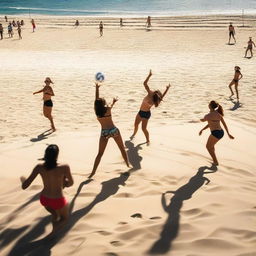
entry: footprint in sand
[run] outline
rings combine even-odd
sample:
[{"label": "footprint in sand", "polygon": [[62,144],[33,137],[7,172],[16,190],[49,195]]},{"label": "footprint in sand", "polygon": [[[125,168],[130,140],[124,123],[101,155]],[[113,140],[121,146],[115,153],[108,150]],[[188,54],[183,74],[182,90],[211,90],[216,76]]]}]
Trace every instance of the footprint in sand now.
[{"label": "footprint in sand", "polygon": [[97,233],[102,234],[100,235],[106,236],[111,235],[111,233],[106,231],[97,231]]},{"label": "footprint in sand", "polygon": [[155,220],[160,219],[163,217],[157,216],[153,216],[155,217],[150,217],[151,220]]},{"label": "footprint in sand", "polygon": [[132,215],[129,217],[136,218],[142,218],[142,214],[138,213],[136,213]]},{"label": "footprint in sand", "polygon": [[121,246],[124,244],[122,242],[118,241],[111,241],[110,243],[114,246],[119,247],[117,246]]}]

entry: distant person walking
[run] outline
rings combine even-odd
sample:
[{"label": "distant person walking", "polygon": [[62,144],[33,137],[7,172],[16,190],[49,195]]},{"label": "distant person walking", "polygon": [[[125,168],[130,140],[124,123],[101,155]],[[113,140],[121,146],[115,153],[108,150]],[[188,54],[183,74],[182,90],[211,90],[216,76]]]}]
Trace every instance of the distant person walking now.
[{"label": "distant person walking", "polygon": [[19,37],[19,39],[22,39],[21,32],[21,25],[19,25],[17,29]]},{"label": "distant person walking", "polygon": [[99,146],[98,153],[95,159],[93,169],[91,173],[88,178],[91,178],[95,173],[103,155],[109,139],[112,138],[114,139],[120,150],[123,158],[127,166],[129,168],[129,164],[127,154],[125,150],[124,144],[119,130],[114,124],[112,118],[111,111],[114,105],[117,101],[118,100],[117,98],[113,98],[113,103],[109,106],[107,105],[105,99],[100,97],[99,94],[99,88],[100,86],[97,82],[96,84],[95,99],[94,103],[94,107],[95,113],[100,124],[102,129],[99,142]]},{"label": "distant person walking", "polygon": [[103,36],[103,22],[101,21],[99,25],[100,36]]},{"label": "distant person walking", "polygon": [[8,19],[6,15],[5,17],[4,17],[6,22],[8,22]]},{"label": "distant person walking", "polygon": [[159,90],[151,90],[148,85],[148,81],[152,75],[151,69],[146,79],[143,84],[146,91],[147,91],[147,95],[144,98],[141,104],[140,110],[136,116],[134,124],[134,131],[131,137],[129,138],[133,139],[137,133],[139,124],[142,122],[142,130],[146,138],[146,142],[149,144],[150,143],[149,134],[147,127],[148,122],[151,116],[151,112],[150,110],[152,106],[158,107],[161,102],[168,91],[170,87],[170,83],[166,88],[165,90],[162,94]]},{"label": "distant person walking", "polygon": [[210,110],[210,112],[203,118],[199,120],[203,122],[207,121],[208,123],[201,131],[200,129],[199,135],[201,135],[204,129],[210,128],[211,132],[211,134],[208,139],[206,146],[207,149],[209,153],[212,158],[214,166],[219,164],[215,152],[215,144],[224,136],[224,132],[220,125],[220,121],[222,123],[230,139],[234,139],[234,137],[230,134],[227,126],[223,118],[224,114],[223,112],[223,108],[217,102],[213,101],[211,101],[208,106]]},{"label": "distant person walking", "polygon": [[80,21],[76,20],[75,25],[77,28],[79,26],[79,22]]},{"label": "distant person walking", "polygon": [[54,83],[52,81],[49,77],[46,77],[45,82],[44,80],[45,84],[44,88],[38,91],[33,93],[34,95],[39,93],[43,93],[43,98],[44,102],[43,107],[43,112],[44,116],[50,120],[51,124],[51,129],[54,131],[52,132],[56,131],[56,129],[54,125],[52,114],[52,111],[53,103],[51,99],[52,96],[56,96],[55,95],[51,86],[49,85]]},{"label": "distant person walking", "polygon": [[43,160],[45,163],[36,165],[28,178],[22,177],[20,178],[22,183],[22,189],[28,188],[37,176],[40,175],[42,179],[43,183],[43,189],[40,196],[40,203],[44,206],[47,211],[51,213],[52,217],[52,232],[48,235],[50,236],[54,235],[58,231],[66,224],[69,216],[69,210],[68,203],[66,199],[63,194],[63,190],[65,187],[69,187],[73,185],[73,180],[70,169],[69,165],[62,165],[57,163],[58,153],[59,155],[59,149],[57,145],[51,144],[46,148]]},{"label": "distant person walking", "polygon": [[13,37],[13,29],[11,21],[8,26],[8,34],[9,38],[12,37]]},{"label": "distant person walking", "polygon": [[234,94],[234,93],[232,89],[232,85],[235,85],[235,89],[237,98],[237,100],[239,100],[238,85],[239,80],[242,79],[243,76],[241,72],[240,73],[240,68],[239,66],[235,66],[234,68],[235,72],[233,80],[230,82],[229,87],[229,88],[231,92],[230,99]]},{"label": "distant person walking", "polygon": [[230,21],[229,30],[229,40],[228,44],[230,44],[231,36],[233,38],[235,43],[236,43],[235,34],[235,29],[231,22]]},{"label": "distant person walking", "polygon": [[149,16],[148,15],[146,23],[146,27],[149,28],[151,27],[151,17]]},{"label": "distant person walking", "polygon": [[0,24],[0,33],[1,41],[3,38],[3,32],[4,30],[2,24]]},{"label": "distant person walking", "polygon": [[123,20],[124,19],[120,18],[120,27],[124,26],[123,25]]},{"label": "distant person walking", "polygon": [[250,51],[251,55],[251,57],[253,57],[253,53],[252,49],[253,51],[253,46],[256,47],[254,42],[252,41],[252,37],[249,37],[248,45],[246,50],[244,58],[245,57],[246,59],[247,55],[247,52]]},{"label": "distant person walking", "polygon": [[34,19],[31,20],[32,27],[32,31],[35,32],[36,25]]}]

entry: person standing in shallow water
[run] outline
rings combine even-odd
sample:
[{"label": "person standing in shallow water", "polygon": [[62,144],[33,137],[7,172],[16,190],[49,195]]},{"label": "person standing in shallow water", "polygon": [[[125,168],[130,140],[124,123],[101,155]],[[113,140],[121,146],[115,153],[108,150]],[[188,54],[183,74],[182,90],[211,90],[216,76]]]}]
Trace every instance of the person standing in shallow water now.
[{"label": "person standing in shallow water", "polygon": [[100,35],[101,36],[103,36],[103,22],[101,21],[99,25]]},{"label": "person standing in shallow water", "polygon": [[32,28],[32,32],[35,32],[36,25],[34,19],[31,20]]},{"label": "person standing in shallow water", "polygon": [[207,121],[208,123],[201,131],[200,129],[199,135],[201,135],[204,130],[208,128],[210,128],[211,132],[207,142],[206,147],[209,153],[212,158],[214,166],[215,165],[219,165],[215,152],[215,144],[224,136],[224,132],[220,125],[220,121],[222,123],[230,139],[234,139],[234,137],[230,134],[227,126],[223,118],[224,114],[222,106],[220,105],[216,102],[215,101],[211,101],[208,106],[210,110],[210,112],[203,118],[199,120],[203,122]]},{"label": "person standing in shallow water", "polygon": [[73,179],[68,165],[61,165],[57,163],[58,153],[59,155],[59,149],[57,145],[52,144],[47,147],[45,151],[44,159],[44,163],[36,165],[32,172],[28,178],[22,177],[20,178],[22,183],[22,189],[28,188],[37,176],[40,175],[42,179],[44,187],[41,192],[40,199],[40,203],[44,206],[47,211],[51,213],[52,217],[52,225],[53,229],[49,236],[53,235],[64,226],[67,222],[69,215],[68,203],[63,194],[63,190],[65,187],[69,187],[73,185]]},{"label": "person standing in shallow water", "polygon": [[150,144],[149,133],[147,127],[148,122],[151,116],[151,112],[150,110],[152,106],[158,107],[161,102],[168,91],[170,87],[170,83],[166,88],[165,91],[162,93],[158,90],[153,91],[149,88],[148,83],[149,80],[152,75],[151,69],[146,79],[143,84],[144,84],[145,89],[148,93],[144,98],[141,105],[140,110],[137,115],[135,119],[134,127],[134,131],[130,139],[133,139],[137,133],[140,122],[142,122],[142,130],[146,138],[146,143]]},{"label": "person standing in shallow water", "polygon": [[229,88],[231,92],[230,99],[234,94],[234,93],[232,89],[232,85],[235,85],[235,89],[237,98],[237,100],[239,100],[238,85],[239,80],[242,79],[243,76],[241,72],[240,73],[240,68],[239,66],[235,66],[235,68],[234,66],[235,72],[233,80],[230,82],[229,87]]},{"label": "person standing in shallow water", "polygon": [[236,43],[235,34],[235,29],[231,22],[230,21],[229,30],[229,40],[228,44],[230,44],[231,36],[233,38],[235,43]]},{"label": "person standing in shallow water", "polygon": [[54,131],[52,132],[56,131],[56,129],[53,121],[52,112],[53,103],[51,99],[52,96],[56,96],[55,95],[51,86],[49,85],[54,83],[52,81],[49,77],[47,77],[44,82],[45,82],[45,84],[44,88],[38,91],[33,93],[33,95],[40,93],[43,93],[43,98],[44,102],[43,107],[43,112],[44,116],[50,120],[51,124],[51,129]]},{"label": "person standing in shallow water", "polygon": [[146,27],[149,28],[151,27],[151,17],[149,16],[148,15],[146,23]]},{"label": "person standing in shallow water", "polygon": [[123,141],[119,130],[114,124],[112,120],[111,111],[114,105],[117,101],[119,99],[115,98],[114,97],[112,104],[108,107],[104,98],[99,97],[99,89],[100,85],[96,82],[96,88],[94,106],[95,113],[100,124],[102,129],[100,138],[99,145],[98,153],[95,159],[93,169],[91,173],[88,178],[91,178],[95,173],[103,155],[108,142],[109,138],[113,138],[118,146],[121,152],[123,158],[128,168],[129,166],[130,168],[127,155],[125,150]]}]

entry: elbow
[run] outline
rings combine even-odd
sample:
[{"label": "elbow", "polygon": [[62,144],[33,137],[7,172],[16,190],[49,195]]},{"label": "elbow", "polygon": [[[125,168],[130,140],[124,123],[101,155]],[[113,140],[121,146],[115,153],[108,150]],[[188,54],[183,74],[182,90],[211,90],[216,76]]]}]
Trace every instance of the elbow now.
[{"label": "elbow", "polygon": [[24,190],[28,187],[24,182],[21,187],[22,187],[23,191]]}]

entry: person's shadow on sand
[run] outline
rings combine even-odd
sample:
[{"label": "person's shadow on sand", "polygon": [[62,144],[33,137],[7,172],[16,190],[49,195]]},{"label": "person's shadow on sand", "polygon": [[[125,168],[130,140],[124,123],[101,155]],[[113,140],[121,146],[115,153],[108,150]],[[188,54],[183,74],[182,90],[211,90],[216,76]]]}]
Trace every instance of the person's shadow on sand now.
[{"label": "person's shadow on sand", "polygon": [[231,100],[232,104],[233,102],[233,107],[230,108],[231,111],[234,111],[241,107],[242,107],[242,105],[239,101]]},{"label": "person's shadow on sand", "polygon": [[[179,231],[180,219],[180,210],[183,204],[183,201],[190,199],[195,192],[202,186],[205,184],[207,185],[210,181],[208,178],[204,177],[204,174],[216,172],[217,168],[213,166],[211,167],[204,166],[199,168],[197,174],[190,178],[188,183],[182,186],[175,191],[167,191],[162,194],[161,200],[163,209],[168,213],[168,217],[160,235],[160,237],[153,245],[149,251],[150,254],[164,254],[168,252],[171,248],[171,244],[173,240],[177,237]],[[169,193],[173,193],[175,195],[171,199],[169,205],[167,205],[165,196]],[[211,171],[205,171],[206,169]]]},{"label": "person's shadow on sand", "polygon": [[143,143],[136,145],[138,146],[134,146],[134,143],[132,141],[128,140],[126,142],[125,140],[125,145],[128,150],[127,151],[128,158],[130,163],[132,166],[133,167],[128,170],[131,174],[131,172],[134,172],[140,169],[141,169],[141,162],[143,158],[139,155],[139,150],[143,149],[142,148],[141,146],[147,143]]},{"label": "person's shadow on sand", "polygon": [[49,138],[47,137],[53,133],[53,131],[54,130],[50,129],[48,130],[47,130],[40,134],[35,138],[31,138],[30,141],[32,142],[36,142]]},{"label": "person's shadow on sand", "polygon": [[35,227],[22,237],[18,240],[8,255],[11,256],[29,255],[30,256],[47,256],[51,255],[51,249],[62,239],[66,236],[66,235],[74,226],[80,219],[84,217],[92,210],[94,206],[110,197],[118,192],[120,185],[125,187],[125,183],[129,177],[129,173],[127,172],[125,173],[121,173],[119,177],[111,179],[107,181],[102,182],[102,187],[100,192],[89,205],[74,212],[73,211],[76,198],[78,197],[84,185],[88,184],[93,180],[89,179],[79,185],[77,192],[74,197],[70,203],[70,212],[72,212],[70,216],[68,224],[62,229],[60,231],[54,238],[50,238],[46,237],[36,241],[32,241],[41,236],[45,232],[45,228],[50,222],[50,216],[45,217],[41,219]]}]

